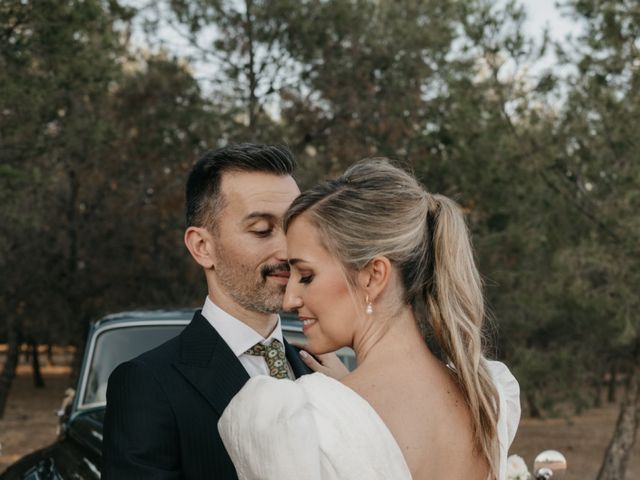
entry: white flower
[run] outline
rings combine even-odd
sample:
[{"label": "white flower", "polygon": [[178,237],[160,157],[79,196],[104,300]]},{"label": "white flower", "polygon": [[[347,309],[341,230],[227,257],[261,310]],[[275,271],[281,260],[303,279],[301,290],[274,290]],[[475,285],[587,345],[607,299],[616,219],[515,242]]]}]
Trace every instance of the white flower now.
[{"label": "white flower", "polygon": [[522,457],[515,455],[510,455],[507,460],[507,480],[529,480],[531,477],[526,464]]}]

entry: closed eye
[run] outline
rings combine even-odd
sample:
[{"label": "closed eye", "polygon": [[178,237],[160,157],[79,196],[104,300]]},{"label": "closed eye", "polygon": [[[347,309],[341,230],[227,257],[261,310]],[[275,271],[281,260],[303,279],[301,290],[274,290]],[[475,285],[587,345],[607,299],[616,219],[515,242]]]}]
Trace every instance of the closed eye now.
[{"label": "closed eye", "polygon": [[261,230],[253,231],[254,235],[258,236],[259,237],[266,237],[270,235],[273,231],[273,229],[269,229],[265,230]]}]

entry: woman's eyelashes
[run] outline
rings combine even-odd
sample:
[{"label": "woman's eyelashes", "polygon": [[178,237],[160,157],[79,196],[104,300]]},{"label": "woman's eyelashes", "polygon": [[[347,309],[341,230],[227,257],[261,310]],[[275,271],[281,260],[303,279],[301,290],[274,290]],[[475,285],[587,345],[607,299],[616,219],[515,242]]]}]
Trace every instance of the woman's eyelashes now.
[{"label": "woman's eyelashes", "polygon": [[304,284],[310,284],[313,279],[313,275],[311,274],[307,274],[309,275],[301,275],[299,281],[299,283]]}]

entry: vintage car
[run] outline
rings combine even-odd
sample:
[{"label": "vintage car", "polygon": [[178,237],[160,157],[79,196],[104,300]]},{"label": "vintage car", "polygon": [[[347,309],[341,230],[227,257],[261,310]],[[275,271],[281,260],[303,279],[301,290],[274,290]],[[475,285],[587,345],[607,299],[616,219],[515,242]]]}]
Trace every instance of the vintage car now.
[{"label": "vintage car", "polygon": [[[95,480],[101,477],[101,453],[103,424],[106,402],[106,389],[109,375],[118,364],[135,357],[179,334],[192,318],[193,310],[127,312],[108,316],[94,323],[90,329],[79,379],[73,397],[60,412],[60,426],[57,440],[52,445],[25,456],[0,475],[1,480]],[[299,343],[305,343],[301,325],[293,316],[283,315],[282,320],[283,331],[287,340]],[[343,349],[337,354],[349,368],[355,367],[355,356],[350,349]]]}]

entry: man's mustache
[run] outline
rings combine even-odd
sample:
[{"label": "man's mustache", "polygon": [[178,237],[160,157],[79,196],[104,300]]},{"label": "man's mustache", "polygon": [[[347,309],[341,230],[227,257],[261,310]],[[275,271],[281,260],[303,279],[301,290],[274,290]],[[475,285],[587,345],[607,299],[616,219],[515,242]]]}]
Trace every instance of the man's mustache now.
[{"label": "man's mustache", "polygon": [[275,273],[286,272],[290,272],[290,267],[288,263],[284,262],[284,263],[273,265],[267,265],[263,266],[261,270],[261,274],[262,278],[266,281],[267,276]]}]

